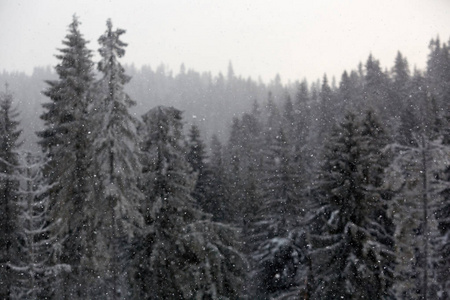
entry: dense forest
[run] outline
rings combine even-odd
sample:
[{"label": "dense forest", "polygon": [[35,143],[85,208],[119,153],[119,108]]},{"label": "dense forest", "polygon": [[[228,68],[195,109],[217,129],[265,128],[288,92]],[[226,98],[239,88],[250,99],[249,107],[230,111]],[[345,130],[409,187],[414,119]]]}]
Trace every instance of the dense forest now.
[{"label": "dense forest", "polygon": [[109,19],[104,33],[98,38],[100,61],[93,62],[93,50],[80,31],[78,18],[74,17],[56,55],[59,63],[53,68],[36,68],[32,75],[2,72],[0,78],[6,89],[0,94],[0,299],[389,299],[450,299],[450,44],[433,37],[430,43],[426,70],[410,70],[407,59],[399,51],[392,68],[383,70],[378,60],[371,55],[354,70],[344,72],[338,83],[324,75],[322,79],[312,83],[305,81],[283,84],[278,75],[269,84],[236,76],[230,62],[226,76],[188,70],[182,65],[176,76],[162,64],[157,69],[120,65],[127,45],[121,40],[126,30],[114,29]]}]

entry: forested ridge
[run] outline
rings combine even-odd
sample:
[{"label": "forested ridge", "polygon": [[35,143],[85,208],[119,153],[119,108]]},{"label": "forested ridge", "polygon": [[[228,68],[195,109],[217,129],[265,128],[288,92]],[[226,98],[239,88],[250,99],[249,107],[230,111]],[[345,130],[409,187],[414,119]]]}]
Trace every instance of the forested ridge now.
[{"label": "forested ridge", "polygon": [[126,30],[114,29],[110,19],[98,40],[99,62],[93,62],[93,44],[84,39],[75,16],[56,54],[58,63],[53,70],[38,67],[32,75],[2,72],[0,82],[7,83],[0,97],[0,299],[389,299],[450,299],[450,44],[433,37],[430,43],[426,70],[410,69],[407,59],[399,51],[391,68],[383,70],[378,60],[371,55],[354,70],[344,72],[338,82],[326,76],[310,85],[306,80],[282,85],[279,75],[268,84],[236,76],[230,62],[226,76],[188,70],[182,65],[176,76],[163,65],[154,70],[150,67],[121,66],[120,60],[126,53]]}]

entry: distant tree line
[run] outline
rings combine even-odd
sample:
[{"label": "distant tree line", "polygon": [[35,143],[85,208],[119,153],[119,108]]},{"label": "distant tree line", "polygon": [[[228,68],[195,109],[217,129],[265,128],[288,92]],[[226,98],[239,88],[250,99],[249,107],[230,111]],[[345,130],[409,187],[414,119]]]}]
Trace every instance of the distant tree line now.
[{"label": "distant tree line", "polygon": [[[24,151],[18,111],[13,107],[13,93],[7,85],[0,97],[0,299],[449,299],[450,292],[450,48],[437,38],[430,41],[427,70],[410,70],[406,59],[399,51],[391,70],[382,70],[379,62],[372,55],[355,70],[343,73],[338,86],[329,83],[327,76],[311,85],[304,81],[283,86],[278,78],[268,85],[236,77],[230,63],[227,79],[182,69],[176,78],[162,70],[124,68],[120,62],[128,45],[121,40],[125,30],[113,28],[111,20],[99,40],[100,61],[96,63],[79,28],[80,21],[74,16],[57,57],[56,74],[50,73],[43,93],[46,98],[40,117],[43,123],[36,134],[40,152]],[[170,104],[177,104],[196,114],[187,130],[183,129],[183,112]],[[156,98],[157,105],[148,109],[143,99],[136,105],[135,96]],[[221,116],[219,125],[214,123],[223,110],[231,123]],[[139,119],[134,115],[144,107],[147,112]],[[228,109],[231,98],[239,115]],[[127,72],[138,78],[134,84]],[[182,103],[185,98],[200,100]],[[210,144],[204,141],[212,133]]]}]

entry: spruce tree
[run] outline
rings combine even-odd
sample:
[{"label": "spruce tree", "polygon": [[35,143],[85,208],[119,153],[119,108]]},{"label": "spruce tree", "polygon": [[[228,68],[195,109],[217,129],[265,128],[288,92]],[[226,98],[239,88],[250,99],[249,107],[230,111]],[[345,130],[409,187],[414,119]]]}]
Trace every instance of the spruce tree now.
[{"label": "spruce tree", "polygon": [[186,159],[192,169],[191,172],[196,178],[196,183],[192,195],[204,212],[213,213],[214,207],[211,207],[211,200],[208,194],[208,185],[210,184],[211,176],[212,175],[206,163],[206,147],[200,136],[200,131],[197,125],[193,124],[189,131],[187,145],[187,154]]},{"label": "spruce tree", "polygon": [[89,159],[88,155],[89,149],[88,134],[91,129],[87,117],[87,111],[94,79],[92,56],[91,51],[86,47],[87,43],[79,29],[80,23],[75,15],[63,42],[64,47],[56,57],[59,61],[55,69],[59,79],[47,81],[48,87],[44,93],[51,101],[43,105],[45,112],[41,115],[45,129],[37,133],[40,138],[39,143],[50,162],[45,165],[44,174],[48,185],[52,187],[50,193],[51,216],[53,220],[61,219],[58,229],[63,249],[60,263],[71,265],[73,271],[63,281],[65,295],[60,296],[64,298],[70,297],[83,298],[84,291],[80,286],[84,278],[82,260],[85,255],[86,243],[86,201],[89,191],[88,186],[89,178],[88,169]]},{"label": "spruce tree", "polygon": [[319,123],[317,125],[319,128],[319,134],[318,139],[321,140],[325,138],[329,132],[333,124],[334,124],[333,120],[335,111],[336,104],[334,101],[333,93],[329,84],[326,74],[323,77],[321,89],[320,94],[320,101],[318,114],[318,119]]},{"label": "spruce tree", "polygon": [[307,84],[306,79],[299,84],[296,95],[296,99],[294,103],[294,125],[292,129],[293,135],[292,143],[294,148],[294,161],[297,165],[301,164],[305,167],[303,171],[306,172],[313,170],[308,166],[312,166],[312,159],[314,156],[314,150],[309,141],[312,122],[312,108]]},{"label": "spruce tree", "polygon": [[143,155],[143,187],[147,202],[144,207],[146,222],[149,229],[146,237],[143,242],[138,271],[135,275],[139,293],[135,296],[142,299],[204,299],[237,298],[243,283],[245,260],[238,250],[237,232],[231,227],[223,224],[212,222],[208,216],[199,210],[194,199],[191,195],[195,182],[185,157],[185,147],[182,134],[181,111],[170,107],[156,107],[143,116],[144,123],[141,134],[143,141],[142,147]]},{"label": "spruce tree", "polygon": [[[343,121],[335,128],[325,149],[325,161],[322,167],[318,184],[319,204],[311,223],[312,228],[311,235],[313,248],[311,253],[313,274],[316,282],[312,297],[323,299],[385,299],[391,297],[390,288],[393,282],[393,270],[392,266],[394,258],[392,232],[381,190],[379,179],[383,177],[381,163],[377,158],[380,151],[380,145],[376,146],[377,138],[371,132],[378,132],[366,119],[364,127],[352,113],[347,113]],[[371,166],[375,163],[381,167],[372,170]]]},{"label": "spruce tree", "polygon": [[[389,77],[381,70],[380,62],[370,55],[365,66],[366,72],[364,77],[363,100],[364,106],[374,107],[383,119],[383,122],[391,121],[396,115],[400,109],[395,105],[399,104],[391,100],[388,93],[389,89]],[[391,126],[391,123],[387,124]]]},{"label": "spruce tree", "polygon": [[253,270],[254,296],[260,299],[267,297],[273,297],[298,285],[297,270],[303,255],[294,234],[298,229],[299,222],[301,218],[300,209],[301,205],[299,191],[298,172],[295,168],[291,151],[283,130],[280,128],[276,136],[267,140],[262,169],[261,202],[251,226],[252,230],[249,239],[252,249],[251,257],[253,264]]},{"label": "spruce tree", "polygon": [[[446,297],[450,297],[450,162],[448,159],[441,175],[441,178],[443,185],[440,192],[440,200],[436,210],[436,218],[437,216],[439,235],[437,249],[438,256],[437,263],[437,276],[443,300]],[[447,125],[443,131],[443,139],[442,143],[446,150],[445,152],[449,154],[447,157],[450,157],[450,117],[450,113],[447,113]]]},{"label": "spruce tree", "polygon": [[450,79],[450,49],[449,44],[442,43],[438,37],[430,41],[429,48],[430,52],[428,56],[426,73],[427,85],[432,96],[436,98],[437,106],[442,109],[444,113],[448,110],[448,100],[450,96],[450,87],[448,83]]},{"label": "spruce tree", "polygon": [[394,101],[402,102],[403,104],[407,100],[408,96],[408,92],[410,76],[410,72],[407,59],[401,55],[400,51],[396,55],[394,66],[392,69],[392,83],[393,89],[395,93],[395,97]]},{"label": "spruce tree", "polygon": [[200,177],[205,166],[206,156],[206,147],[203,142],[200,135],[200,131],[197,125],[195,124],[191,126],[188,137],[188,147],[187,160],[192,167],[192,171],[199,174]]},{"label": "spruce tree", "polygon": [[393,146],[396,156],[390,168],[390,176],[388,180],[395,186],[399,187],[394,199],[396,215],[395,221],[397,226],[396,235],[399,255],[398,276],[395,289],[399,297],[403,297],[423,299],[436,299],[445,293],[445,284],[442,284],[439,265],[442,266],[443,258],[446,254],[442,246],[445,241],[442,237],[442,232],[438,228],[445,223],[439,223],[439,218],[445,214],[445,197],[448,184],[446,173],[449,165],[450,149],[442,141],[442,136],[436,136],[434,132],[427,130],[428,126],[423,126],[424,116],[419,126],[419,132],[413,133],[412,137],[413,141],[410,146],[398,145]]},{"label": "spruce tree", "polygon": [[94,177],[93,184],[94,191],[89,199],[90,209],[86,213],[90,221],[89,225],[93,229],[90,233],[91,253],[89,254],[94,274],[97,278],[92,287],[93,292],[98,294],[91,296],[107,295],[107,299],[117,299],[126,295],[128,286],[126,265],[121,256],[124,250],[143,226],[143,219],[139,208],[142,202],[143,197],[137,185],[140,167],[137,151],[138,140],[136,126],[138,121],[127,111],[134,103],[124,91],[124,86],[130,79],[119,62],[119,58],[124,57],[126,44],[119,38],[126,32],[121,29],[113,30],[111,20],[107,20],[107,31],[98,40],[101,47],[99,51],[101,58],[98,67],[101,77],[96,84],[97,95],[90,109],[90,117],[92,124],[90,130],[92,149],[91,171]]},{"label": "spruce tree", "polygon": [[217,136],[213,135],[211,139],[210,150],[210,158],[208,164],[209,165],[210,177],[208,188],[209,193],[208,194],[210,198],[209,205],[210,209],[205,209],[205,212],[210,212],[213,216],[213,221],[225,223],[233,223],[236,208],[231,199],[230,183],[226,176],[226,170],[223,159],[223,147]]},{"label": "spruce tree", "polygon": [[19,128],[19,123],[17,120],[18,114],[12,106],[13,97],[6,84],[5,92],[0,93],[0,233],[0,298],[8,299],[12,296],[11,292],[13,281],[10,265],[15,257],[16,248],[17,228],[16,224],[17,212],[16,206],[19,194],[19,176],[20,167],[18,153],[19,148],[21,144],[19,140],[21,132]]},{"label": "spruce tree", "polygon": [[17,218],[17,238],[18,244],[15,258],[10,265],[13,273],[14,283],[12,290],[12,299],[51,299],[60,297],[61,274],[71,272],[71,266],[58,262],[61,251],[56,229],[63,220],[51,221],[50,215],[49,187],[45,182],[42,172],[44,164],[41,157],[25,152],[20,154],[21,179],[20,195],[17,202],[18,213]]},{"label": "spruce tree", "polygon": [[224,222],[231,222],[231,216],[228,211],[230,207],[229,199],[227,198],[228,194],[226,190],[223,166],[221,160],[221,146],[216,136],[214,140],[215,153],[210,154],[216,164],[212,165],[211,161],[207,161],[206,151],[206,147],[201,139],[199,130],[196,125],[192,125],[189,133],[187,145],[187,160],[192,169],[193,174],[196,178],[196,183],[192,195],[203,212],[211,214],[213,221]]},{"label": "spruce tree", "polygon": [[[261,122],[258,117],[258,111],[255,110],[251,113],[247,113],[243,115],[241,120],[234,118],[232,126],[229,140],[224,152],[224,156],[226,175],[230,188],[231,195],[231,200],[234,204],[234,208],[233,212],[234,218],[234,223],[239,225],[244,230],[244,236],[247,236],[248,227],[257,210],[260,201],[259,190],[261,176],[260,176],[262,139],[262,127]],[[272,102],[270,109],[273,113],[268,113],[269,117],[275,126],[279,126],[279,116],[278,111]]]}]

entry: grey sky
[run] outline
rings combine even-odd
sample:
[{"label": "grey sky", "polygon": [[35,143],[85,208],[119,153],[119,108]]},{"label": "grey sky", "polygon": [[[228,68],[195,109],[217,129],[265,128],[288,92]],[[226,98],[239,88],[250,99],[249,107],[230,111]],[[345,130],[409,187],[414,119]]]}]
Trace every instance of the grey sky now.
[{"label": "grey sky", "polygon": [[354,69],[360,61],[365,61],[370,53],[380,60],[383,67],[391,67],[398,49],[408,58],[411,67],[424,68],[430,39],[439,35],[442,41],[448,42],[450,35],[450,0],[364,0],[252,1],[235,0],[219,1],[205,0],[199,1],[163,0],[159,1],[53,0],[0,0],[0,72],[17,70],[31,73],[35,66],[56,65],[55,54],[66,34],[68,26],[74,13],[80,17],[82,34],[90,41],[89,47],[97,53],[98,46],[97,39],[106,29],[106,18],[112,18],[113,26],[128,30],[122,39],[129,44],[123,63],[150,64],[154,69],[162,62],[177,74],[181,64],[198,71],[211,71],[213,75],[227,72],[228,61],[232,62],[236,74],[257,79],[259,75],[265,83],[273,79],[278,72],[284,82],[305,78],[313,81],[326,73],[339,79],[344,69]]}]

